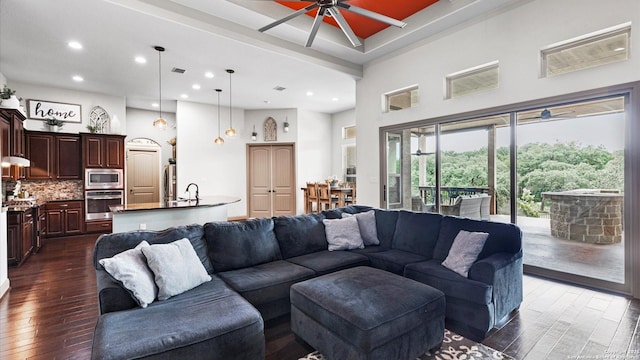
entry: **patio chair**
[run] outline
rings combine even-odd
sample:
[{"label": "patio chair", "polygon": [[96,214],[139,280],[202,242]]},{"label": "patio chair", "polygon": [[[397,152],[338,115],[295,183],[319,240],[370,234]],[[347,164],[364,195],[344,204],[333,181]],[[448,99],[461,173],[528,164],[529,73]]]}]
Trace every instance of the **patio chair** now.
[{"label": "patio chair", "polygon": [[458,196],[455,201],[453,205],[441,205],[441,213],[444,215],[450,215],[468,218],[473,219],[481,219],[481,211],[482,197],[474,196]]}]

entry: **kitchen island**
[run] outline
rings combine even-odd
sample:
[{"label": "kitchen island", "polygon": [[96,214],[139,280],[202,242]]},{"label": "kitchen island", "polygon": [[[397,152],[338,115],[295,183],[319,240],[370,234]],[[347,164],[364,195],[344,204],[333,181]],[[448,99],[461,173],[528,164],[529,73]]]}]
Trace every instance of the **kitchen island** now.
[{"label": "kitchen island", "polygon": [[198,200],[178,200],[162,202],[133,204],[110,206],[113,217],[113,233],[142,229],[155,230],[162,230],[170,227],[193,224],[202,224],[213,221],[223,221],[227,220],[227,205],[234,203],[239,202],[241,198],[228,196],[212,196],[201,198]]}]

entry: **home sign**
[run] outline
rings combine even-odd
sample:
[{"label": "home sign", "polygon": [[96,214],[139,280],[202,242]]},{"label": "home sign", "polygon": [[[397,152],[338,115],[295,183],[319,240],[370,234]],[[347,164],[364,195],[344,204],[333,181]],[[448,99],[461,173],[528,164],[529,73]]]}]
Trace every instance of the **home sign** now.
[{"label": "home sign", "polygon": [[28,99],[28,118],[41,120],[54,119],[66,122],[75,122],[80,123],[82,122],[81,113],[81,105],[38,100]]}]

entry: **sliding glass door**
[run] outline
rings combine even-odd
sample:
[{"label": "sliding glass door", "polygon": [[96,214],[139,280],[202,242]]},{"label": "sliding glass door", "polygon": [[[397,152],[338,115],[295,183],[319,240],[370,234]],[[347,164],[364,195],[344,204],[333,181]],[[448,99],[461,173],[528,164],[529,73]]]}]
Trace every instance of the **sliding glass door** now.
[{"label": "sliding glass door", "polygon": [[397,126],[383,130],[386,141],[386,174],[383,206],[392,209],[404,209],[518,224],[522,230],[525,271],[590,285],[622,291],[629,288],[628,278],[625,274],[629,253],[624,220],[626,175],[625,168],[628,133],[627,95],[621,94],[568,102],[561,99],[545,105],[510,110],[485,116],[438,119],[407,127]]}]

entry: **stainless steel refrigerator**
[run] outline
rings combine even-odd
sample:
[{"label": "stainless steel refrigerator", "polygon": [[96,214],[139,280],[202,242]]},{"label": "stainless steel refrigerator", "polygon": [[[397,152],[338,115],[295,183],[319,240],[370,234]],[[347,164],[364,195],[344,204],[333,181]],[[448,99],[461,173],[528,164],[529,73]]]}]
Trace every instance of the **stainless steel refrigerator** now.
[{"label": "stainless steel refrigerator", "polygon": [[164,165],[164,197],[165,201],[176,200],[177,196],[177,189],[176,168],[175,164]]}]

